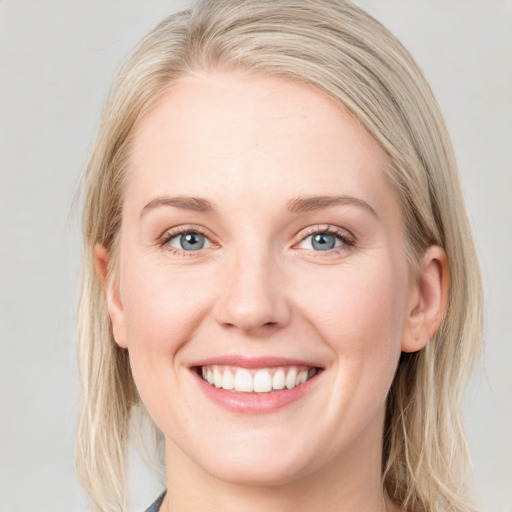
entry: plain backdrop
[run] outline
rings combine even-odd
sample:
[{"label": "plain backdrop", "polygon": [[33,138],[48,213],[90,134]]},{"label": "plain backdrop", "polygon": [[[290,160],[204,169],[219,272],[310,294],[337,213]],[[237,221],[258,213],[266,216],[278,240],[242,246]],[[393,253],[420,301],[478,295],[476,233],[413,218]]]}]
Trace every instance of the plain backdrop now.
[{"label": "plain backdrop", "polygon": [[[166,0],[0,0],[0,441],[0,512],[57,512],[86,510],[85,499],[73,473],[72,452],[79,398],[74,349],[74,325],[80,253],[79,213],[72,206],[73,193],[90,149],[105,95],[117,67],[130,48],[165,15],[186,6],[189,2]],[[450,129],[459,161],[464,191],[483,269],[486,297],[486,344],[484,360],[477,367],[464,403],[467,429],[475,467],[475,490],[478,494],[482,512],[512,512],[512,24],[512,0],[360,0],[360,4],[388,26],[414,54],[436,92]],[[158,493],[160,484],[135,460],[130,487],[134,511],[145,509]]]}]

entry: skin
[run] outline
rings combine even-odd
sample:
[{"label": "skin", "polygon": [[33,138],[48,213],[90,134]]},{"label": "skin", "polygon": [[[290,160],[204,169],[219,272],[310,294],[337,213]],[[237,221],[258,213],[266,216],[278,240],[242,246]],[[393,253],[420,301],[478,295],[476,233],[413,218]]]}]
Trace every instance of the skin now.
[{"label": "skin", "polygon": [[[167,494],[162,510],[295,511],[317,510],[354,512],[398,510],[383,494],[380,479],[382,435],[386,398],[401,351],[419,351],[439,325],[446,303],[448,271],[444,250],[431,246],[420,263],[420,279],[412,279],[406,260],[402,217],[398,201],[383,172],[386,155],[358,123],[317,90],[282,79],[221,72],[189,76],[176,84],[138,126],[127,182],[120,239],[118,281],[108,279],[109,254],[99,245],[94,248],[98,269],[104,280],[115,341],[129,352],[134,378],[144,405],[166,437]],[[224,409],[204,395],[189,367],[197,360],[229,354],[300,358],[323,369],[302,399],[266,414],[245,414]],[[290,212],[287,207],[295,197],[344,195],[358,200],[307,211]],[[206,234],[205,247],[199,251],[180,251],[178,234],[170,241],[164,237],[178,227]],[[157,202],[176,195],[204,198],[215,205],[214,212],[195,211]],[[327,252],[313,248],[310,228],[324,232],[328,225],[346,239]]]}]

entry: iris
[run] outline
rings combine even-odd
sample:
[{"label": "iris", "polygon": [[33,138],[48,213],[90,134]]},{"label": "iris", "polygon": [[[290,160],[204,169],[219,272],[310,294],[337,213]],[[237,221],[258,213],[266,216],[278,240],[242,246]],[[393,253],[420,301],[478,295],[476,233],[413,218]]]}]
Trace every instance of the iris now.
[{"label": "iris", "polygon": [[332,249],[335,247],[336,240],[336,236],[325,233],[318,233],[312,237],[312,247],[316,250],[320,251],[324,251]]},{"label": "iris", "polygon": [[198,233],[188,233],[186,234],[180,235],[179,239],[180,241],[180,245],[182,249],[187,250],[193,251],[203,249],[205,242],[205,236]]}]

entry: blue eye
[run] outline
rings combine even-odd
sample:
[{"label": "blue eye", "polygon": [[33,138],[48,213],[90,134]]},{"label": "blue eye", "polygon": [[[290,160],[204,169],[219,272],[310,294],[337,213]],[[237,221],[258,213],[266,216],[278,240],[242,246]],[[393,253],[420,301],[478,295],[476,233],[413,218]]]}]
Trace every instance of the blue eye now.
[{"label": "blue eye", "polygon": [[312,235],[311,243],[314,250],[323,251],[333,249],[336,245],[336,237],[333,235],[325,233],[319,233]]},{"label": "blue eye", "polygon": [[323,252],[332,250],[343,246],[352,247],[354,244],[352,240],[346,232],[334,232],[334,227],[329,230],[318,230],[309,235],[304,237],[298,245],[298,248],[311,250],[319,252],[323,251]]},{"label": "blue eye", "polygon": [[209,246],[210,244],[209,240],[203,235],[199,233],[195,232],[187,232],[174,236],[168,240],[169,245],[175,248],[180,249],[186,251],[197,251]]}]

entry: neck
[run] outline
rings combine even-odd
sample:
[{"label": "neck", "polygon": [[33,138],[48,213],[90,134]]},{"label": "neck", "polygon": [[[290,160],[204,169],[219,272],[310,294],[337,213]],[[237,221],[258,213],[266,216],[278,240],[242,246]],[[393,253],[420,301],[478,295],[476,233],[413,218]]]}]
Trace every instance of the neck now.
[{"label": "neck", "polygon": [[168,440],[166,444],[167,464],[167,492],[161,512],[211,512],[221,510],[225,512],[259,512],[263,510],[271,510],[277,512],[308,512],[312,510],[321,510],[325,512],[398,512],[399,510],[386,496],[382,488],[380,472],[380,450],[375,460],[364,459],[348,453],[342,464],[334,459],[331,464],[317,471],[313,471],[293,481],[274,485],[265,485],[251,482],[237,483],[227,482],[201,469],[192,461],[173,443]]}]

